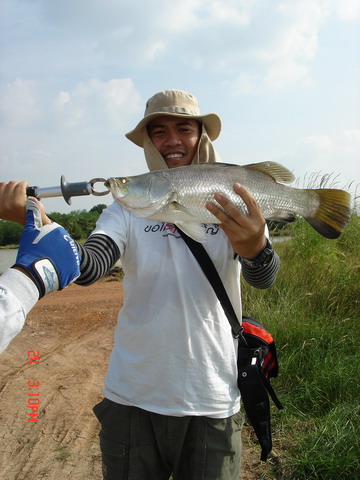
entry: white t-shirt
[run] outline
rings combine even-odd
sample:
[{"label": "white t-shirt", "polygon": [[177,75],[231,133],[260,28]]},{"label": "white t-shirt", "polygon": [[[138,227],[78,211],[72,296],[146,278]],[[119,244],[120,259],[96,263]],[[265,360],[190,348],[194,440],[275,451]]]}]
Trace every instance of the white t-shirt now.
[{"label": "white t-shirt", "polygon": [[[104,392],[106,397],[117,403],[136,406],[152,412],[174,416],[201,415],[219,418],[230,416],[238,411],[240,402],[237,384],[237,342],[232,337],[230,325],[212,288],[193,255],[173,225],[139,218],[127,212],[118,203],[113,203],[100,217],[94,232],[105,234],[114,240],[120,249],[122,266],[125,274],[124,283],[124,304],[119,313],[115,334],[115,341],[106,378]],[[233,258],[233,251],[224,233],[215,225],[205,225],[207,240],[205,246],[217,269],[239,318],[241,318],[240,273],[240,262]]]}]

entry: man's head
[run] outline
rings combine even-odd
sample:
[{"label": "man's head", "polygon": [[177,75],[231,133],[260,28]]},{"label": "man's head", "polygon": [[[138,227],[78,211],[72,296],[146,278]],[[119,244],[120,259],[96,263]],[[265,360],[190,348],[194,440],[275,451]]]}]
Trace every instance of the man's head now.
[{"label": "man's head", "polygon": [[168,168],[172,168],[191,164],[197,150],[201,134],[201,128],[198,122],[191,118],[183,118],[168,116],[161,116],[150,121],[147,125],[147,132],[149,137],[156,148],[160,153],[167,164]]},{"label": "man's head", "polygon": [[[178,90],[166,90],[157,93],[148,100],[143,118],[133,130],[126,135],[133,143],[144,148],[145,154],[150,170],[162,168],[170,168],[201,162],[216,161],[215,154],[209,157],[209,151],[213,152],[211,141],[217,138],[221,129],[221,120],[215,113],[201,114],[196,97],[186,92]],[[202,155],[199,154],[203,143],[204,145]]]}]

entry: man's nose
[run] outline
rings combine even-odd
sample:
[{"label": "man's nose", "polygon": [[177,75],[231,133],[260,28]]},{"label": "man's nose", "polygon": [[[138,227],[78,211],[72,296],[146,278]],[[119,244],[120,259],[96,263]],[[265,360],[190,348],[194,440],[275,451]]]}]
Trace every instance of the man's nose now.
[{"label": "man's nose", "polygon": [[167,144],[171,146],[178,145],[182,142],[181,141],[180,137],[176,131],[169,131],[167,137]]}]

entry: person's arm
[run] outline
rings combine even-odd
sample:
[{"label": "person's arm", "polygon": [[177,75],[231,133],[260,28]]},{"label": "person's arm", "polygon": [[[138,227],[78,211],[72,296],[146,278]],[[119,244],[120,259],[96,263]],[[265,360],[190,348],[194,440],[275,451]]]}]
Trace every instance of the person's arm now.
[{"label": "person's arm", "polygon": [[102,234],[94,234],[88,238],[84,245],[77,244],[81,258],[81,262],[80,267],[81,273],[76,282],[78,284],[84,286],[88,286],[108,273],[120,257],[120,252],[118,247],[112,239],[106,235]]},{"label": "person's arm", "polygon": [[76,279],[80,273],[79,265],[80,259],[78,251],[74,242],[70,237],[67,231],[55,223],[42,225],[42,217],[41,204],[35,199],[30,198],[26,204],[26,223],[21,238],[15,265],[0,276],[0,352],[4,350],[10,342],[22,329],[26,316],[38,300],[47,294],[64,288]]},{"label": "person's arm", "polygon": [[274,250],[272,258],[265,264],[256,265],[256,262],[253,266],[246,263],[240,258],[239,259],[242,264],[242,273],[245,280],[252,286],[256,288],[263,289],[268,288],[273,285],[276,279],[280,266],[280,259],[277,253]]},{"label": "person's arm", "polygon": [[22,329],[27,315],[37,302],[39,298],[38,290],[35,284],[31,279],[21,272],[13,268],[8,268],[0,277],[0,353],[4,351],[12,340]]},{"label": "person's arm", "polygon": [[[113,266],[120,257],[119,247],[115,243],[109,236],[103,235],[91,235],[84,245],[76,244],[81,259],[81,263],[80,267],[81,273],[76,283],[85,286],[89,285],[105,275]],[[0,182],[0,218],[18,223],[24,226],[26,217],[26,187],[29,185],[25,182],[11,181],[13,182]],[[46,214],[43,205],[39,202],[43,225],[52,223]]]},{"label": "person's arm", "polygon": [[[29,183],[21,181],[11,181],[9,182],[0,182],[0,219],[14,222],[24,226],[26,221],[26,206],[27,200],[26,189]],[[39,201],[38,204],[41,212],[42,224],[44,225],[53,223],[46,215],[44,206]]]},{"label": "person's arm", "polygon": [[209,211],[221,222],[220,226],[227,236],[236,255],[238,255],[242,265],[243,275],[246,281],[254,287],[263,289],[269,287],[274,283],[280,267],[280,260],[278,256],[274,251],[265,234],[266,228],[266,223],[262,212],[254,198],[246,188],[239,184],[234,184],[234,190],[243,200],[247,206],[248,214],[243,213],[223,195],[219,193],[215,195],[215,199],[225,211],[220,210],[215,204],[210,202],[206,205]]},{"label": "person's arm", "polygon": [[4,220],[16,222],[23,226],[26,220],[26,187],[28,186],[27,182],[15,181],[9,182],[0,182],[0,218]]}]

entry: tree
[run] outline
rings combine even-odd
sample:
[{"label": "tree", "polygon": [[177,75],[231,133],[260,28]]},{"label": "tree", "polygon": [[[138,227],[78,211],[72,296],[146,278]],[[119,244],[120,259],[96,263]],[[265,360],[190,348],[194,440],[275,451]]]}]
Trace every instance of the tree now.
[{"label": "tree", "polygon": [[0,220],[0,245],[3,246],[15,244],[19,243],[21,235],[23,228],[22,226],[16,223],[5,221]]},{"label": "tree", "polygon": [[[90,211],[84,210],[76,210],[66,214],[55,212],[50,213],[49,216],[52,220],[65,228],[73,239],[78,240],[87,238],[94,229],[97,221],[102,211],[107,206],[104,204],[100,204],[93,207]],[[18,244],[20,240],[22,229],[23,227],[15,223],[0,220],[0,245],[4,246],[12,244]]]},{"label": "tree", "polygon": [[105,204],[99,204],[95,206],[90,209],[90,212],[96,212],[100,215],[105,208],[107,208],[107,205]]}]

